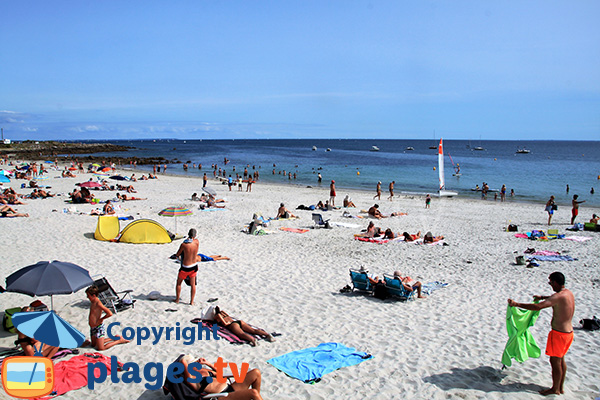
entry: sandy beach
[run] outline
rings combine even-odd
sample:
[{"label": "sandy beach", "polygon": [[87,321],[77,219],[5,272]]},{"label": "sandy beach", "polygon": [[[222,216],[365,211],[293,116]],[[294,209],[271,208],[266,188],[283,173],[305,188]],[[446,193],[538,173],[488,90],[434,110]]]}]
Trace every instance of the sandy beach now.
[{"label": "sandy beach", "polygon": [[[182,304],[173,303],[178,265],[168,257],[178,250],[181,240],[168,244],[132,244],[97,241],[93,237],[98,217],[87,215],[96,205],[64,203],[76,183],[87,181],[92,175],[82,174],[76,178],[59,178],[60,172],[51,170],[49,179],[41,182],[62,196],[41,200],[28,199],[16,210],[30,214],[29,218],[0,218],[0,242],[2,246],[1,281],[18,269],[42,260],[70,261],[107,278],[116,290],[132,289],[136,307],[107,319],[121,323],[121,327],[186,326],[209,304],[219,305],[231,315],[271,332],[282,333],[273,344],[261,340],[257,347],[210,340],[187,346],[177,340],[124,344],[105,351],[106,356],[116,355],[121,362],[135,361],[141,366],[151,362],[171,363],[180,353],[247,364],[262,371],[262,394],[265,399],[540,399],[538,391],[551,386],[550,364],[544,352],[552,311],[544,309],[532,330],[543,356],[502,370],[501,358],[507,339],[505,320],[508,297],[520,302],[531,302],[533,294],[551,295],[548,276],[553,271],[563,271],[577,302],[573,324],[579,328],[579,319],[600,316],[599,232],[569,232],[570,209],[560,206],[551,226],[567,236],[592,237],[587,241],[555,240],[544,242],[518,238],[504,229],[510,223],[518,225],[520,232],[548,228],[544,204],[473,200],[433,197],[431,208],[426,210],[424,196],[398,196],[389,203],[385,190],[379,203],[383,213],[403,212],[409,215],[376,221],[376,225],[398,232],[428,232],[445,236],[448,246],[393,242],[380,245],[355,241],[353,235],[366,228],[369,218],[342,218],[344,210],[356,216],[374,204],[373,192],[347,191],[338,187],[337,206],[348,192],[358,208],[333,210],[322,214],[332,223],[355,224],[299,233],[280,231],[279,227],[312,228],[311,211],[295,210],[299,204],[309,205],[328,199],[329,189],[255,183],[250,193],[229,190],[211,178],[209,183],[226,202],[225,210],[201,211],[189,197],[202,189],[202,179],[163,175],[156,180],[133,182],[137,196],[148,200],[121,202],[121,214],[158,221],[170,230],[185,235],[190,228],[197,228],[201,253],[226,255],[232,260],[200,263],[196,304],[189,306],[189,287],[182,287]],[[265,362],[272,357],[328,342],[337,342],[374,355],[371,360],[327,374],[316,384],[306,384],[290,377]],[[423,283],[441,281],[450,285],[416,301],[379,300],[360,293],[339,293],[340,289],[350,283],[348,269],[363,266],[377,276],[397,270]],[[576,329],[573,344],[567,356],[566,399],[591,399],[600,396],[600,334]],[[64,399],[166,399],[161,390],[147,390],[142,383],[117,384],[106,381],[92,390],[84,388],[64,394]],[[83,290],[74,294],[54,296],[56,312],[89,337],[88,315],[89,303]],[[301,219],[270,222],[269,235],[251,236],[241,232],[255,212],[273,218],[281,201]],[[515,257],[530,247],[571,255],[576,261],[542,262],[535,269],[515,264]],[[30,304],[33,298],[17,293],[0,294],[2,309]],[[161,208],[180,204],[192,209],[194,214],[176,219],[158,216]],[[587,222],[595,210],[583,204],[577,222]],[[1,331],[0,347],[10,347],[17,336]],[[114,191],[94,191],[95,196],[102,201],[116,197]],[[23,179],[5,185],[27,195],[32,189],[19,189]],[[157,300],[149,300],[147,294],[157,290],[163,295]],[[50,297],[40,297],[47,305]],[[65,213],[72,206],[77,212]]]}]

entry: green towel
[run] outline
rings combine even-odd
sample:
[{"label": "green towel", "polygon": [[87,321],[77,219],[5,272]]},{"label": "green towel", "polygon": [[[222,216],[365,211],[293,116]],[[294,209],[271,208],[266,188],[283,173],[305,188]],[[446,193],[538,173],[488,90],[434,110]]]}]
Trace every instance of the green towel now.
[{"label": "green towel", "polygon": [[516,307],[507,306],[506,325],[509,338],[502,356],[502,364],[508,367],[512,365],[511,359],[513,358],[522,363],[530,357],[535,358],[540,358],[541,351],[534,338],[530,332],[529,327],[533,326],[539,315],[539,311],[535,311],[523,310]]}]

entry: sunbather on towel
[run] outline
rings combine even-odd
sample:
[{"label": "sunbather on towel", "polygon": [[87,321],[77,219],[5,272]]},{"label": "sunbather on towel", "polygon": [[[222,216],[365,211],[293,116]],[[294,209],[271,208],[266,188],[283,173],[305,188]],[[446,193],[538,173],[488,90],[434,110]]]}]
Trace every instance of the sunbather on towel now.
[{"label": "sunbather on towel", "polygon": [[[34,356],[36,351],[40,351],[40,345],[41,349],[42,356],[50,359],[59,351],[59,347],[52,346],[44,344],[33,338],[29,337],[18,331],[18,339],[14,343],[21,346],[26,356]],[[21,312],[26,312],[33,311],[32,307],[26,306],[21,309]]]},{"label": "sunbather on towel", "polygon": [[432,243],[437,242],[444,239],[444,236],[433,236],[431,232],[427,232],[424,237],[423,240],[424,243]]},{"label": "sunbather on towel", "polygon": [[394,271],[394,275],[393,273],[395,279],[399,279],[404,287],[407,291],[412,292],[413,290],[417,290],[418,297],[420,298],[424,298],[427,296],[422,295],[422,286],[421,282],[413,282],[413,280],[409,277],[403,277],[400,272],[401,271]]},{"label": "sunbather on towel", "polygon": [[379,237],[381,234],[381,228],[375,226],[373,221],[370,221],[365,233],[355,235],[355,236],[368,238]]},{"label": "sunbather on towel", "polygon": [[230,260],[230,258],[220,255],[212,255],[208,256],[200,253],[198,253],[196,257],[196,262],[219,261],[217,260]]},{"label": "sunbather on towel", "polygon": [[[225,382],[222,383],[217,380],[217,370],[213,364],[208,363],[206,359],[202,358],[196,359],[190,355],[186,355],[180,360],[185,369],[184,375],[185,383],[198,393],[207,393],[211,394],[218,393],[229,393],[226,397],[233,400],[263,400],[260,394],[261,378],[261,373],[259,369],[253,369],[248,371],[243,382],[239,383],[236,382],[229,384]],[[213,379],[209,384],[205,378],[197,382],[189,382],[194,378],[199,376],[206,377],[210,377]],[[194,366],[193,363],[201,364],[201,368]],[[192,371],[188,370],[191,364]]]},{"label": "sunbather on towel", "polygon": [[288,218],[298,218],[298,217],[294,215],[285,207],[284,203],[280,203],[280,207],[279,207],[277,215],[275,218],[276,219],[283,218],[287,219]]},{"label": "sunbather on towel", "polygon": [[600,217],[599,217],[595,214],[593,214],[593,215],[589,222],[592,223],[598,224],[599,220],[600,222]]},{"label": "sunbather on towel", "polygon": [[7,205],[0,207],[0,216],[3,217],[29,217],[29,214],[25,213],[17,213],[16,210],[11,207]]},{"label": "sunbather on towel", "polygon": [[216,323],[232,332],[241,339],[248,341],[252,346],[256,346],[257,342],[256,338],[250,335],[259,335],[269,342],[273,342],[275,339],[270,334],[263,330],[254,328],[249,325],[245,322],[240,320],[235,320],[217,306],[215,309],[215,314],[214,318]]},{"label": "sunbather on towel", "polygon": [[403,232],[402,236],[403,236],[405,241],[408,242],[410,242],[419,239],[421,236],[421,231],[420,231],[416,233],[418,234],[412,235],[407,232]]}]

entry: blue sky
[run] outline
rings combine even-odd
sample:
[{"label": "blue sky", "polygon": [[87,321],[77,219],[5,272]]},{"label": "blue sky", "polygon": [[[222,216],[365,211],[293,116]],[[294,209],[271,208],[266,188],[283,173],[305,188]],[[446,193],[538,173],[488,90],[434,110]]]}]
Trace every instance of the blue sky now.
[{"label": "blue sky", "polygon": [[217,138],[432,138],[433,132],[448,139],[600,139],[600,8],[599,1],[371,1],[57,1],[31,0],[0,3],[0,123],[7,138],[20,139]]}]

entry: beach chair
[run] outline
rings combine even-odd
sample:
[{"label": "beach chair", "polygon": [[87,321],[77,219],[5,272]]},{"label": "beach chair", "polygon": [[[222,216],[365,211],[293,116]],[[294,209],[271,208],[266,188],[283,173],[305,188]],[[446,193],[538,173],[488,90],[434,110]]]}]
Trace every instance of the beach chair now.
[{"label": "beach chair", "polygon": [[317,228],[321,226],[325,228],[330,229],[331,228],[328,222],[330,220],[323,220],[322,214],[318,213],[312,213],[312,220],[313,220],[315,224],[315,228]]},{"label": "beach chair", "polygon": [[[195,391],[187,384],[183,381],[177,383],[170,381],[167,374],[162,388],[165,395],[171,395],[174,400],[205,400],[214,398],[227,397],[230,393],[216,393],[212,394],[204,393],[199,393]],[[231,372],[224,372],[223,376],[231,382],[233,375]],[[173,363],[180,362],[184,355],[182,353]]]},{"label": "beach chair", "polygon": [[349,270],[350,274],[351,280],[353,286],[352,290],[358,290],[370,292],[373,292],[374,289],[370,282],[368,278],[368,271],[362,271],[351,269]]},{"label": "beach chair", "polygon": [[384,274],[384,281],[389,295],[392,296],[397,297],[401,299],[407,300],[414,300],[415,296],[416,290],[410,291],[406,290],[401,281],[393,276]]},{"label": "beach chair", "polygon": [[129,308],[134,308],[135,300],[132,299],[131,294],[132,290],[128,290],[117,292],[114,290],[106,278],[100,275],[98,275],[93,277],[95,281],[93,285],[97,287],[99,291],[98,297],[104,306],[112,310],[115,314],[120,311],[123,311]]}]

